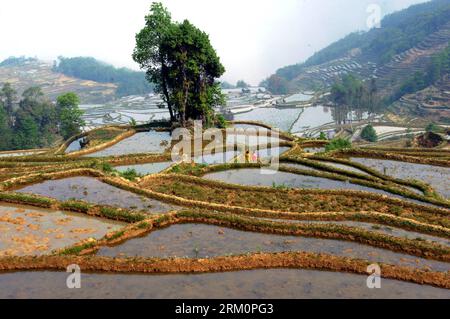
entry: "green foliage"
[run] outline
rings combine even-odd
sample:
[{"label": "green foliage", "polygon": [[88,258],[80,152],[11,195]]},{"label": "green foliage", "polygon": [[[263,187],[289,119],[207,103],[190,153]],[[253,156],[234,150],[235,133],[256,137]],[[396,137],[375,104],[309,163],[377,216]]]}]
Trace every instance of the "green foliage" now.
[{"label": "green foliage", "polygon": [[220,86],[216,79],[223,75],[225,70],[210,42],[208,35],[197,28],[187,20],[180,23],[173,22],[170,14],[161,3],[153,3],[149,15],[145,17],[146,25],[136,36],[136,45],[132,58],[146,71],[148,80],[155,84],[155,91],[162,94],[165,102],[168,106],[172,122],[179,121],[184,127],[189,119],[202,120],[206,123],[211,123],[214,118],[213,107],[221,104],[224,100]]},{"label": "green foliage", "polygon": [[239,88],[244,89],[250,87],[250,85],[243,80],[239,80],[238,82],[237,80],[236,87],[237,88]]},{"label": "green foliage", "polygon": [[5,67],[18,66],[22,65],[27,62],[34,61],[38,61],[34,58],[27,58],[24,56],[20,56],[22,57],[10,57],[1,62],[0,63],[0,67]]},{"label": "green foliage", "polygon": [[147,94],[152,92],[152,85],[147,82],[145,78],[145,73],[135,71],[125,68],[116,68],[113,66],[97,60],[91,57],[81,57],[69,58],[59,57],[59,63],[54,67],[54,71],[70,76],[102,83],[113,83],[118,85],[117,96],[138,95]]},{"label": "green foliage", "polygon": [[225,128],[229,125],[228,124],[223,115],[221,114],[217,114],[216,117],[216,126],[219,128]]},{"label": "green foliage", "polygon": [[103,162],[101,165],[101,167],[102,171],[107,172],[112,172],[114,169],[111,164],[107,162]]},{"label": "green foliage", "polygon": [[439,126],[434,123],[429,123],[426,127],[426,132],[438,133],[442,132],[442,130]]},{"label": "green foliage", "polygon": [[221,88],[224,89],[234,89],[237,87],[233,85],[226,81],[224,81],[220,83]]},{"label": "green foliage", "polygon": [[140,176],[136,171],[135,169],[129,169],[124,172],[121,172],[120,175],[121,176],[126,179],[131,180],[129,181],[134,181],[137,177],[141,177]]},{"label": "green foliage", "polygon": [[[374,61],[383,64],[391,60],[392,57],[407,50],[425,40],[428,35],[435,32],[446,23],[450,20],[450,4],[448,0],[436,0],[412,6],[406,9],[386,16],[381,23],[382,28],[374,28],[366,32],[355,32],[321,50],[316,53],[303,63],[287,66],[277,70],[275,75],[287,81],[291,81],[297,77],[305,68],[325,63],[346,56],[350,50],[357,48],[361,50],[361,58]],[[438,72],[435,72],[435,78],[438,78]]]},{"label": "green foliage", "polygon": [[77,134],[81,133],[81,127],[85,125],[85,123],[82,119],[83,112],[79,108],[79,100],[78,96],[74,93],[67,93],[62,95],[57,98],[57,109],[60,125],[60,132],[64,139],[67,139]]},{"label": "green foliage", "polygon": [[60,97],[56,107],[43,95],[42,90],[38,87],[32,87],[27,89],[23,92],[22,97],[18,104],[15,91],[10,84],[5,83],[0,91],[0,137],[0,150],[30,149],[35,148],[51,147],[60,137],[67,138],[80,132],[80,126],[85,125],[81,118],[82,113],[78,108],[78,97],[72,93],[67,94]]},{"label": "green foliage", "polygon": [[378,138],[377,134],[375,130],[372,125],[368,124],[370,125],[365,126],[362,131],[361,133],[361,137],[365,140],[366,140],[370,142],[377,142]]},{"label": "green foliage", "polygon": [[289,85],[288,81],[284,78],[277,75],[272,75],[266,80],[261,83],[261,85],[274,94],[281,95],[288,94],[289,92]]},{"label": "green foliage", "polygon": [[327,152],[337,150],[348,149],[352,147],[352,145],[350,141],[345,139],[339,138],[329,141],[331,142],[325,146],[325,149]]},{"label": "green foliage", "polygon": [[326,134],[324,132],[320,132],[319,139],[320,140],[327,140],[328,139]]}]

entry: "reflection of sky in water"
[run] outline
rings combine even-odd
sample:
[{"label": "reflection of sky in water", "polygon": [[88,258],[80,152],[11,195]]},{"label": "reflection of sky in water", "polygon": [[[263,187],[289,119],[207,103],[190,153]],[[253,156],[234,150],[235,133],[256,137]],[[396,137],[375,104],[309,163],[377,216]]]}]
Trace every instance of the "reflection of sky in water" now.
[{"label": "reflection of sky in water", "polygon": [[119,171],[120,172],[127,172],[125,171],[130,170],[134,169],[138,174],[143,175],[153,174],[158,173],[166,169],[171,166],[174,162],[162,162],[160,163],[150,163],[144,164],[128,165],[115,167],[115,169]]},{"label": "reflection of sky in water", "polygon": [[292,125],[299,115],[302,110],[301,108],[259,108],[249,112],[240,114],[236,114],[233,119],[236,121],[258,121],[280,129],[284,131],[289,131]]},{"label": "reflection of sky in water", "polygon": [[427,165],[409,163],[394,161],[363,158],[352,158],[351,160],[377,170],[382,173],[385,173],[396,178],[405,179],[415,179],[423,181],[431,185],[439,193],[445,197],[450,198],[450,168]]},{"label": "reflection of sky in water", "polygon": [[157,213],[166,212],[173,209],[173,206],[126,191],[102,182],[94,178],[88,177],[73,177],[59,180],[52,180],[39,183],[22,188],[17,192],[24,193],[30,193],[54,198],[62,201],[75,199],[82,200],[92,203],[102,205],[116,206],[121,208],[145,210],[146,212]]},{"label": "reflection of sky in water", "polygon": [[437,271],[446,271],[450,269],[450,265],[444,262],[427,260],[402,253],[398,253],[357,243],[336,240],[267,234],[249,232],[209,225],[191,224],[169,226],[169,228],[154,231],[144,237],[132,239],[118,246],[101,248],[97,255],[115,257],[122,256],[159,257],[163,258],[174,257],[204,258],[222,256],[230,254],[238,255],[248,253],[265,252],[305,251],[317,253],[323,253],[353,258],[366,259],[372,262],[377,262],[422,268],[426,265]]},{"label": "reflection of sky in water", "polygon": [[[317,189],[322,189],[337,190],[341,189],[363,191],[382,194],[391,197],[400,198],[409,201],[427,205],[418,201],[402,197],[385,191],[356,184],[319,177],[301,175],[279,171],[277,171],[273,174],[261,174],[260,169],[239,169],[235,170],[231,170],[207,174],[203,177],[208,179],[249,186],[272,186],[274,185],[294,188]],[[286,166],[296,167],[297,164],[289,164]],[[298,169],[304,169],[301,164]]]},{"label": "reflection of sky in water", "polygon": [[317,106],[315,107],[309,107],[305,108],[299,119],[295,123],[292,128],[292,132],[299,132],[306,129],[316,127],[334,122],[332,115],[331,109],[327,107],[321,106]]},{"label": "reflection of sky in water", "polygon": [[83,139],[83,137],[72,142],[67,148],[65,152],[65,153],[69,153],[81,150],[80,140],[81,142]]},{"label": "reflection of sky in water", "polygon": [[0,274],[0,298],[116,298],[120,299],[127,298],[208,299],[206,298],[233,299],[239,298],[246,299],[292,299],[345,298],[368,299],[388,298],[397,299],[412,298],[416,299],[429,298],[450,299],[450,293],[448,289],[443,289],[394,280],[382,279],[382,289],[368,289],[366,283],[367,276],[347,273],[340,273],[323,271],[288,269],[265,269],[258,270],[202,274],[193,275],[189,274],[153,275],[127,274],[99,274],[83,273],[82,280],[82,289],[68,289],[64,284],[67,279],[67,272],[24,272]]},{"label": "reflection of sky in water", "polygon": [[170,146],[171,141],[171,137],[169,132],[161,132],[152,131],[148,132],[141,132],[123,140],[116,144],[106,149],[85,156],[92,157],[101,157],[122,155],[144,153],[163,153],[166,148]]}]

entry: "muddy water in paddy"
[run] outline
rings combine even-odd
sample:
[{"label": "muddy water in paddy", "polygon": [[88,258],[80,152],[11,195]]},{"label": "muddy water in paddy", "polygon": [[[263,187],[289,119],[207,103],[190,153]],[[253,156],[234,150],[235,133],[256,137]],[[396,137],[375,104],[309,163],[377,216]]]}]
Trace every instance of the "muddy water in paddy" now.
[{"label": "muddy water in paddy", "polygon": [[[275,174],[261,174],[261,169],[238,169],[236,170],[231,170],[206,174],[203,178],[234,184],[249,186],[281,186],[293,188],[316,189],[339,190],[350,190],[363,191],[381,194],[391,197],[397,198],[423,205],[434,206],[434,205],[404,197],[381,190],[360,185],[319,177],[302,175],[274,170]],[[317,170],[300,164],[290,163],[280,163],[280,166],[286,166],[306,170]]]},{"label": "muddy water in paddy", "polygon": [[125,172],[128,170],[135,170],[138,174],[142,175],[146,175],[159,173],[174,164],[173,162],[162,162],[158,163],[154,163],[140,164],[132,165],[118,166],[114,168],[120,172]]},{"label": "muddy water in paddy", "polygon": [[434,242],[446,246],[450,246],[450,239],[420,233],[411,231],[404,230],[399,228],[395,228],[377,224],[363,222],[345,221],[307,221],[285,220],[265,218],[257,218],[259,219],[277,222],[288,223],[311,224],[323,224],[344,225],[352,227],[356,227],[364,229],[373,232],[380,233],[400,238],[406,238],[414,240],[425,240],[430,242]]},{"label": "muddy water in paddy", "polygon": [[210,154],[205,154],[201,156],[196,156],[192,158],[192,161],[198,164],[205,164],[210,165],[219,164],[223,164],[227,163],[231,161],[236,157],[239,156],[240,152],[238,151],[229,151],[227,152],[219,152],[215,153],[213,152]]},{"label": "muddy water in paddy", "polygon": [[172,226],[168,228],[152,232],[145,237],[132,239],[118,246],[110,247],[102,247],[97,254],[101,256],[118,257],[136,257],[179,257],[202,258],[230,255],[239,255],[251,252],[271,252],[304,251],[331,254],[335,255],[369,260],[374,262],[378,262],[423,268],[428,267],[434,270],[441,271],[450,270],[450,264],[436,261],[429,260],[355,243],[335,240],[330,240],[292,236],[285,236],[248,232],[209,225],[197,224],[183,224]]},{"label": "muddy water in paddy", "polygon": [[100,157],[113,156],[133,154],[144,153],[163,153],[170,145],[171,141],[171,137],[169,132],[159,132],[152,131],[148,132],[141,132],[134,135],[121,141],[114,145],[106,149],[85,156],[92,157]]},{"label": "muddy water in paddy", "polygon": [[0,154],[0,158],[3,157],[15,157],[28,156],[41,154],[45,152],[46,151],[35,151],[33,152],[20,152],[6,153]]},{"label": "muddy water in paddy", "polygon": [[81,145],[80,142],[85,138],[80,138],[74,141],[69,145],[65,151],[66,154],[69,153],[82,150],[81,149]]},{"label": "muddy water in paddy", "polygon": [[245,298],[251,299],[270,298],[295,298],[299,299],[326,298],[363,298],[367,299],[378,298],[433,298],[450,299],[450,290],[387,279],[381,279],[381,289],[367,289],[367,276],[344,273],[337,273],[321,271],[288,269],[275,269],[273,270],[258,270],[190,275],[182,274],[166,275],[108,274],[95,274],[83,273],[81,278],[82,289],[67,289],[66,282],[68,274],[64,272],[31,272],[0,274],[0,298],[157,298],[179,299],[206,298],[224,298],[228,299]]},{"label": "muddy water in paddy", "polygon": [[351,158],[352,161],[362,164],[377,170],[382,173],[401,179],[413,179],[420,180],[429,184],[440,194],[446,198],[450,198],[450,168],[436,166],[417,164],[395,161],[364,158]]},{"label": "muddy water in paddy", "polygon": [[87,202],[102,205],[116,206],[122,208],[144,210],[150,213],[155,213],[168,212],[177,208],[159,201],[143,197],[107,184],[91,177],[73,177],[59,180],[51,180],[28,186],[17,191],[19,192],[35,194],[53,198],[64,201],[73,199],[86,201]]},{"label": "muddy water in paddy", "polygon": [[325,148],[321,147],[313,148],[315,147],[305,147],[307,148],[303,148],[303,151],[307,153],[311,153],[313,154],[317,153],[321,153],[325,151]]},{"label": "muddy water in paddy", "polygon": [[109,232],[117,230],[125,226],[125,224],[104,219],[89,217],[85,215],[65,212],[48,210],[26,206],[5,204],[0,203],[0,256],[15,255],[40,255],[49,253],[53,250],[72,245],[82,240],[89,238],[94,238],[99,239]]},{"label": "muddy water in paddy", "polygon": [[[204,178],[212,180],[216,180],[234,184],[237,184],[251,186],[274,186],[272,185],[297,188],[314,189],[346,189],[373,192],[384,194],[384,195],[395,196],[384,191],[367,187],[349,183],[318,177],[301,175],[279,171],[275,171],[274,174],[261,174],[261,170],[257,169],[239,169],[237,170],[230,170],[216,173],[206,174]],[[287,166],[303,169],[302,165],[294,164],[287,164]]]},{"label": "muddy water in paddy", "polygon": [[290,131],[291,127],[298,118],[301,113],[302,113],[303,109],[299,108],[285,108],[267,107],[262,108],[258,108],[246,113],[236,114],[233,116],[233,120],[238,121],[258,121],[279,129],[283,131]]}]

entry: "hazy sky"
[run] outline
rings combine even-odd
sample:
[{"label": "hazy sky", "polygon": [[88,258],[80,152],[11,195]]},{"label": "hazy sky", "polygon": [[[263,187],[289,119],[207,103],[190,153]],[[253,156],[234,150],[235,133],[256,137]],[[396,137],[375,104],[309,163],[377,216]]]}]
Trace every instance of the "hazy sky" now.
[{"label": "hazy sky", "polygon": [[[425,0],[162,0],[171,12],[174,19],[179,21],[186,18],[210,35],[211,40],[227,70],[224,79],[233,82],[241,78],[255,84],[275,71],[279,67],[300,62],[327,45],[353,31],[366,29],[366,22],[369,15],[366,11],[369,4],[379,4],[383,15]],[[131,59],[135,34],[144,26],[144,17],[148,11],[152,0],[2,0],[0,8],[0,60],[10,56],[28,55],[46,59],[54,59],[57,55],[70,56],[92,56],[118,66],[126,66],[136,69],[137,65]]]}]

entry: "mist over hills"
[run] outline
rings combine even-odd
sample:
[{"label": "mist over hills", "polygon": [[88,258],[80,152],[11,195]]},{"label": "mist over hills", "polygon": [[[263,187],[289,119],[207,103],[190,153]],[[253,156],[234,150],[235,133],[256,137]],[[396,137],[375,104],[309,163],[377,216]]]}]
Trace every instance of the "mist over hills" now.
[{"label": "mist over hills", "polygon": [[387,16],[381,21],[381,28],[375,28],[365,32],[355,32],[321,50],[302,63],[281,68],[267,80],[262,83],[270,90],[275,93],[283,93],[289,91],[327,89],[345,74],[353,74],[362,79],[375,78],[383,96],[396,99],[400,98],[403,94],[402,90],[414,76],[421,75],[426,85],[418,85],[417,91],[439,80],[446,79],[446,66],[442,67],[438,78],[428,74],[434,60],[440,55],[444,54],[449,45],[450,35],[450,0],[435,0],[430,2],[412,6],[406,9]]}]

